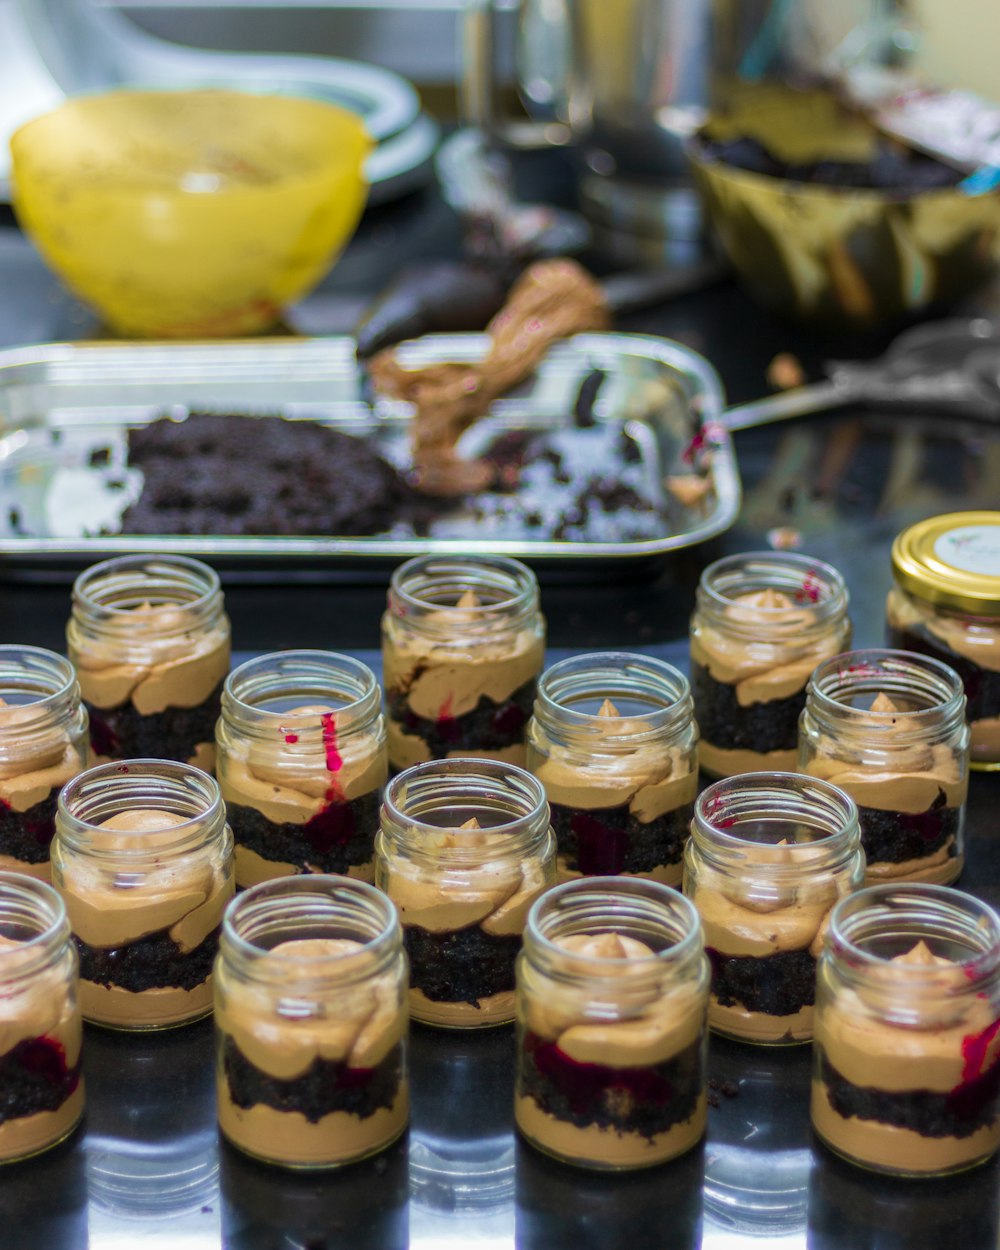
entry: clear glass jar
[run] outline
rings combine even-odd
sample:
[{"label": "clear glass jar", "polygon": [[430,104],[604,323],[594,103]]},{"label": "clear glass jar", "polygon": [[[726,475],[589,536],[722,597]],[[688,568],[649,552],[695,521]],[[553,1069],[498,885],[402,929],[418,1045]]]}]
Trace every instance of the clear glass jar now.
[{"label": "clear glass jar", "polygon": [[379,826],[379,806],[387,775],[386,743],[379,686],[372,671],[357,659],[329,652],[303,650],[274,653],[248,661],[229,674],[224,687],[221,716],[216,728],[217,774],[236,843],[236,884],[242,888],[270,878],[305,872],[338,873],[372,881],[374,873],[374,839]]},{"label": "clear glass jar", "polygon": [[531,908],[517,967],[517,1064],[515,1116],[519,1131],[538,1148],[567,1162],[597,1169],[626,1169],[657,1164],[680,1155],[701,1139],[706,1127],[706,1064],[709,973],[698,914],[688,899],[658,882],[617,877],[564,883],[550,891]]},{"label": "clear glass jar", "polygon": [[161,758],[187,762],[211,772],[214,766],[214,728],[220,709],[222,686],[230,664],[230,627],[217,574],[203,562],[183,557],[130,555],[107,560],[84,571],[74,582],[71,618],[67,627],[68,657],[77,669],[81,692],[89,710],[91,744],[96,759]]},{"label": "clear glass jar", "polygon": [[858,805],[862,844],[866,858],[866,881],[870,884],[888,880],[950,883],[958,877],[963,865],[965,806],[968,788],[969,731],[965,719],[965,697],[960,679],[952,669],[933,659],[904,651],[872,649],[844,653],[816,668],[810,681],[799,733],[799,771],[830,781],[851,795]]},{"label": "clear glass jar", "polygon": [[540,612],[537,580],[531,570],[515,560],[501,557],[472,558],[427,556],[412,559],[393,571],[382,626],[383,677],[386,692],[389,765],[399,771],[420,762],[449,757],[496,758],[521,766],[525,763],[525,735],[544,658],[545,622]]},{"label": "clear glass jar", "polygon": [[72,666],[65,658],[42,648],[5,644],[0,647],[0,869],[18,872],[49,881],[49,848],[53,836],[57,794],[63,785],[88,766],[87,712],[82,706],[79,686]]},{"label": "clear glass jar", "polygon": [[680,885],[683,849],[688,835],[698,783],[697,732],[688,682],[678,670],[660,660],[636,654],[609,652],[571,657],[548,668],[540,679],[534,713],[527,730],[527,766],[545,784],[557,846],[560,880],[581,876],[636,875]]},{"label": "clear glass jar", "polygon": [[85,1020],[122,1029],[147,1029],[179,1025],[209,1013],[212,1005],[212,969],[223,912],[234,891],[233,844],[217,782],[189,765],[157,760],[136,760],[96,766],[67,783],[59,797],[52,851],[52,880],[64,901],[80,958],[80,996]]},{"label": "clear glass jar", "polygon": [[0,871],[0,1133],[0,1162],[20,1160],[41,1152],[66,1138],[78,1124],[84,1110],[84,1090],[81,1072],[82,1021],[77,995],[78,963],[63,902],[49,884],[18,874]]},{"label": "clear glass jar", "polygon": [[818,972],[812,1101],[812,1126],[823,1141],[839,1155],[874,1171],[917,1176],[939,1175],[967,1168],[988,1158],[1000,1145],[1000,918],[989,906],[962,892],[942,886],[909,884],[872,886],[843,901],[834,909]]},{"label": "clear glass jar", "polygon": [[968,702],[967,713],[971,729],[970,765],[973,769],[1000,770],[1000,512],[979,511],[945,514],[914,524],[897,536],[892,549],[893,589],[889,592],[886,611],[888,640],[891,646],[930,655],[953,668],[962,680]]},{"label": "clear glass jar", "polygon": [[756,773],[722,780],[706,788],[696,801],[692,835],[685,852],[683,892],[692,899],[702,919],[706,950],[713,970],[708,1019],[712,1030],[743,1041],[774,1045],[807,1041],[812,1037],[816,963],[833,905],[862,884],[864,867],[856,805],[849,795],[829,783],[798,774]]},{"label": "clear glass jar", "polygon": [[728,556],[707,566],[701,575],[690,632],[691,686],[700,735],[699,758],[701,768],[711,776],[722,777],[767,769],[794,771],[797,759],[797,723],[805,702],[806,683],[816,665],[849,646],[848,592],[840,574],[829,565],[806,556],[785,553],[757,552]]},{"label": "clear glass jar", "polygon": [[399,774],[387,786],[376,844],[376,883],[398,907],[410,968],[410,1017],[425,1023],[454,1028],[473,1028],[508,1023],[514,1019],[515,963],[528,910],[535,899],[555,882],[556,850],[544,790],[538,779],[518,768],[485,759],[430,761]]},{"label": "clear glass jar", "polygon": [[383,1149],[406,1129],[409,1111],[407,1055],[407,964],[396,910],[372,885],[347,878],[319,874],[269,880],[242,893],[225,913],[215,988],[218,1114],[222,1133],[238,1148],[268,1162],[294,1167],[330,1167],[358,1160]]}]

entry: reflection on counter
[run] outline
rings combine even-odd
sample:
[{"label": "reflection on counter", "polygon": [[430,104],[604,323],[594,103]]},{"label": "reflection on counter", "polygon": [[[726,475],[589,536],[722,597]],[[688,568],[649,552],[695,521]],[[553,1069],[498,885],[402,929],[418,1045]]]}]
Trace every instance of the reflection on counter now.
[{"label": "reflection on counter", "polygon": [[88,1244],[87,1221],[87,1180],[83,1133],[77,1132],[64,1144],[32,1160],[4,1167],[0,1172],[0,1226],[4,1250],[78,1250]]},{"label": "reflection on counter", "polygon": [[706,1244],[713,1229],[760,1239],[762,1244],[802,1232],[806,1228],[810,1153],[803,1144],[808,1135],[811,1047],[775,1048],[750,1047],[713,1035],[709,1053],[710,1093],[715,1095],[709,1114],[709,1135],[705,1149],[705,1178],[704,1191]]},{"label": "reflection on counter", "polygon": [[306,1246],[316,1250],[405,1250],[409,1243],[407,1208],[407,1147],[405,1137],[376,1157],[337,1170],[301,1171],[266,1166],[244,1155],[226,1143],[220,1143],[222,1206],[222,1244],[229,1250],[275,1250],[279,1247]]},{"label": "reflection on counter", "polygon": [[876,1175],[846,1163],[817,1143],[809,1185],[809,1250],[856,1250],[863,1246],[887,1250],[939,1250],[946,1246],[964,1246],[972,1250],[982,1250],[997,1245],[1000,1226],[1000,1158],[966,1173],[949,1178],[917,1181]]}]

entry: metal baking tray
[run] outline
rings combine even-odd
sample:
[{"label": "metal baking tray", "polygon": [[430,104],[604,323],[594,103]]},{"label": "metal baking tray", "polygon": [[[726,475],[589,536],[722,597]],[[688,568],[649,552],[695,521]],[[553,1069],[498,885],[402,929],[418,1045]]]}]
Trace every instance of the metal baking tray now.
[{"label": "metal baking tray", "polygon": [[[705,541],[731,526],[739,509],[740,487],[730,438],[721,421],[724,396],[716,373],[704,359],[678,343],[647,335],[582,334],[554,345],[530,380],[501,399],[464,437],[459,449],[474,455],[511,430],[537,435],[557,450],[572,482],[561,489],[543,469],[525,470],[514,494],[488,494],[433,523],[427,535],[393,531],[365,536],[147,536],[119,532],[121,513],[142,488],[142,473],[127,462],[127,430],[166,415],[180,420],[190,411],[229,411],[314,420],[370,439],[385,457],[405,468],[410,405],[373,397],[349,336],[185,344],[57,343],[0,351],[0,568],[86,563],[106,554],[167,551],[259,565],[398,560],[419,553],[502,553],[532,560],[578,562],[659,556]],[[572,502],[571,492],[582,480],[618,474],[658,511],[622,540],[615,508],[591,507],[586,532],[535,538],[525,516],[552,518]],[[485,335],[432,335],[399,348],[409,366],[448,360],[475,361],[488,347]],[[664,485],[667,477],[692,473],[692,461],[709,481],[702,500],[685,505]],[[584,380],[596,370],[604,372],[589,425],[582,428],[573,413]]]}]

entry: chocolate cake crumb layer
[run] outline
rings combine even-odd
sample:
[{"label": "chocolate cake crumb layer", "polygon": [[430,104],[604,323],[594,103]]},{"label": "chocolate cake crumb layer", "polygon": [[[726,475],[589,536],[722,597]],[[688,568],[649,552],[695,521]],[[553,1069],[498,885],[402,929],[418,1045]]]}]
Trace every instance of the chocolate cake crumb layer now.
[{"label": "chocolate cake crumb layer", "polygon": [[202,703],[190,708],[170,707],[160,712],[142,716],[130,701],[113,708],[96,708],[88,703],[91,745],[96,755],[125,759],[164,759],[185,762],[194,758],[199,744],[214,742],[215,726],[220,714],[223,682]]},{"label": "chocolate cake crumb layer", "polygon": [[456,931],[435,933],[415,925],[403,925],[404,945],[410,960],[410,985],[432,1000],[442,1002],[465,1002],[473,1005],[495,994],[513,991],[515,984],[515,961],[521,946],[521,935],[491,935],[475,925]]},{"label": "chocolate cake crumb layer", "polygon": [[42,1112],[57,1110],[78,1088],[80,1076],[80,1061],[73,1067],[67,1067],[65,1049],[58,1040],[44,1036],[22,1040],[0,1057],[0,1123]]},{"label": "chocolate cake crumb layer", "polygon": [[742,956],[727,956],[708,946],[706,950],[712,969],[711,992],[722,1006],[741,1006],[751,1011],[776,1016],[792,1015],[815,1002],[816,961],[806,950],[784,951],[764,957]]},{"label": "chocolate cake crumb layer", "polygon": [[820,1051],[820,1073],[832,1106],[843,1117],[870,1120],[913,1131],[925,1137],[968,1137],[980,1129],[994,1126],[1000,1110],[1000,1061],[996,1061],[984,1072],[945,1094],[923,1089],[902,1092],[857,1086],[843,1077]]},{"label": "chocolate cake crumb layer", "polygon": [[55,787],[48,796],[22,812],[15,811],[0,799],[0,854],[6,855],[22,862],[35,864],[48,862],[50,845],[54,832],[55,811],[59,789]]},{"label": "chocolate cake crumb layer", "polygon": [[173,988],[190,990],[204,983],[210,974],[218,947],[218,926],[197,947],[185,954],[164,929],[118,947],[108,948],[90,946],[73,935],[80,957],[80,976],[82,980],[109,987],[114,986],[136,993],[155,988]]},{"label": "chocolate cake crumb layer", "polygon": [[[863,846],[868,863],[899,863],[928,857],[958,834],[961,814],[959,808],[945,806],[946,795],[939,790],[939,797],[930,809],[922,813],[892,812],[858,806]],[[956,853],[954,843],[949,851],[953,857]]]},{"label": "chocolate cake crumb layer", "polygon": [[331,802],[306,823],[272,822],[253,807],[227,803],[227,814],[236,844],[253,851],[263,859],[300,866],[306,871],[345,874],[354,865],[367,864],[373,859],[375,838],[379,825],[379,791],[373,791],[356,799]]},{"label": "chocolate cake crumb layer", "polygon": [[532,680],[518,687],[504,703],[498,703],[483,694],[473,709],[458,716],[443,716],[433,719],[418,716],[410,709],[405,692],[389,690],[387,694],[388,714],[405,732],[420,738],[427,746],[432,759],[444,759],[451,753],[470,751],[500,750],[523,742],[525,728],[531,715],[536,694],[537,682]]},{"label": "chocolate cake crumb layer", "polygon": [[556,1041],[548,1041],[527,1030],[521,1041],[523,1056],[519,1069],[519,1095],[532,1097],[544,1112],[578,1127],[598,1126],[651,1138],[693,1117],[704,1082],[703,1047],[697,1042],[664,1062],[646,1067],[619,1067],[575,1061],[562,1051]]},{"label": "chocolate cake crumb layer", "polygon": [[892,647],[925,654],[944,662],[957,672],[963,684],[967,700],[967,720],[976,721],[1000,717],[1000,672],[981,667],[965,656],[953,650],[928,632],[890,627],[889,632]]},{"label": "chocolate cake crumb layer", "polygon": [[681,861],[693,813],[693,803],[689,803],[648,822],[639,821],[627,803],[614,807],[594,809],[579,809],[552,803],[550,807],[552,824],[557,840],[559,854],[568,869],[592,876],[650,872],[660,866],[675,864]]},{"label": "chocolate cake crumb layer", "polygon": [[806,700],[806,689],[786,698],[742,706],[737,699],[735,686],[714,680],[706,667],[691,661],[691,685],[701,739],[720,749],[731,750],[748,750],[763,754],[771,751],[793,750],[797,747],[798,722]]},{"label": "chocolate cake crumb layer", "polygon": [[395,1104],[402,1076],[402,1046],[395,1045],[375,1068],[353,1068],[342,1062],[323,1059],[317,1056],[303,1074],[291,1079],[278,1079],[263,1072],[244,1056],[232,1037],[226,1036],[223,1042],[223,1066],[231,1100],[239,1108],[248,1109],[256,1105],[265,1105],[282,1112],[299,1112],[312,1124],[335,1112],[350,1113],[364,1120],[381,1108],[391,1109]]},{"label": "chocolate cake crumb layer", "polygon": [[142,468],[145,483],[140,498],[122,516],[123,533],[222,535],[353,535],[381,533],[402,522],[422,533],[443,504],[423,498],[393,467],[361,439],[313,421],[228,414],[193,413],[181,423],[164,418],[129,432],[128,464]]}]

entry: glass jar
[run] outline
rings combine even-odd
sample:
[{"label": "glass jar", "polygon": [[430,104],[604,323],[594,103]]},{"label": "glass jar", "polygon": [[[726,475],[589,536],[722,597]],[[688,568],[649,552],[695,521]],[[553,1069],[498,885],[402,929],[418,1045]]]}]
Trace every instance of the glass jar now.
[{"label": "glass jar", "polygon": [[515,1117],[520,1132],[538,1148],[569,1163],[600,1169],[634,1168],[660,1163],[682,1154],[700,1140],[706,1128],[706,1014],[710,978],[697,911],[685,897],[658,882],[618,877],[563,883],[547,893],[531,909],[517,966],[517,1063]]},{"label": "glass jar", "polygon": [[230,663],[230,627],[217,574],[202,562],[184,557],[131,555],[107,560],[84,571],[74,582],[71,618],[67,627],[68,656],[75,667],[90,716],[91,745],[96,759],[160,758],[187,762],[211,772],[214,766],[214,727],[219,714],[223,682]]},{"label": "glass jar", "polygon": [[833,905],[862,884],[864,869],[856,804],[848,795],[829,783],[797,774],[756,773],[722,780],[706,788],[696,801],[692,835],[686,849],[683,888],[700,912],[712,975],[708,1017],[712,1030],[740,1040],[770,1045],[807,1041],[812,1037],[816,965]]},{"label": "glass jar", "polygon": [[405,1130],[408,1118],[406,963],[398,917],[392,905],[371,884],[319,874],[270,880],[243,892],[226,912],[220,945],[215,994],[218,1114],[221,1131],[236,1147],[265,1161],[293,1167],[329,1167],[355,1161],[381,1150]]},{"label": "glass jar", "polygon": [[620,874],[647,876],[675,886],[681,884],[683,847],[687,839],[697,786],[697,732],[688,682],[678,670],[658,659],[634,654],[609,652],[572,657],[556,664],[543,673],[527,735],[527,767],[544,783],[557,840],[559,879]]},{"label": "glass jar", "polygon": [[870,887],[841,902],[834,910],[819,967],[811,1108],[813,1128],[828,1147],[850,1161],[879,1172],[918,1176],[939,1175],[967,1168],[990,1157],[1000,1144],[1000,918],[989,906],[970,896],[944,886],[899,884]]},{"label": "glass jar", "polygon": [[956,880],[963,866],[963,838],[968,780],[969,731],[965,721],[965,697],[960,679],[952,669],[933,659],[903,651],[876,649],[847,652],[818,667],[811,678],[799,734],[799,771],[828,780],[848,793],[857,802],[868,884],[889,880],[947,883]]},{"label": "glass jar", "polygon": [[889,645],[930,655],[955,669],[962,681],[968,701],[967,714],[971,729],[970,765],[973,769],[1000,770],[1000,512],[980,511],[939,515],[915,524],[898,535],[892,547],[892,567],[895,584],[887,599],[887,629]]},{"label": "glass jar", "polygon": [[382,627],[383,676],[386,692],[389,765],[398,771],[420,762],[449,757],[495,758],[523,766],[525,759],[525,735],[544,658],[545,622],[540,612],[537,580],[531,570],[515,560],[499,557],[472,558],[427,556],[412,559],[393,571]]},{"label": "glass jar", "polygon": [[0,645],[0,869],[18,872],[49,881],[49,848],[53,836],[57,795],[63,785],[88,766],[87,718],[75,672],[67,660],[50,651],[34,647]]},{"label": "glass jar", "polygon": [[151,1029],[181,1024],[208,1014],[212,1005],[212,969],[223,911],[234,890],[232,837],[217,783],[201,770],[176,762],[139,760],[96,766],[67,783],[59,797],[52,851],[52,878],[65,903],[80,959],[80,996],[85,1020],[123,1029]]},{"label": "glass jar", "polygon": [[811,557],[784,553],[760,552],[728,556],[709,565],[701,575],[690,632],[691,682],[696,718],[700,729],[699,759],[702,770],[719,778],[766,769],[794,771],[797,759],[797,729],[809,676],[817,664],[843,650],[849,644],[848,593],[840,574],[832,567]]},{"label": "glass jar", "polygon": [[522,769],[485,759],[430,761],[399,774],[387,786],[376,844],[376,883],[398,907],[410,966],[410,1017],[422,1022],[446,1027],[471,1028],[508,1023],[514,1019],[515,963],[527,914],[534,899],[555,882],[556,848],[542,783]]},{"label": "glass jar", "polygon": [[19,1160],[41,1152],[66,1138],[78,1124],[84,1110],[84,1091],[81,1073],[82,1021],[77,995],[78,963],[63,902],[49,884],[16,873],[0,872],[0,1143],[0,1162]]},{"label": "glass jar", "polygon": [[236,843],[236,884],[242,888],[273,877],[306,872],[331,872],[373,880],[374,839],[378,828],[381,791],[388,774],[379,685],[369,667],[350,657],[327,652],[302,650],[273,653],[246,662],[228,675],[222,698],[222,714],[216,728],[217,774]]}]

